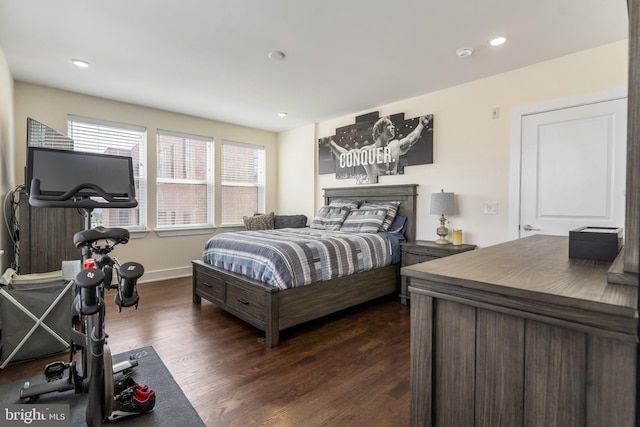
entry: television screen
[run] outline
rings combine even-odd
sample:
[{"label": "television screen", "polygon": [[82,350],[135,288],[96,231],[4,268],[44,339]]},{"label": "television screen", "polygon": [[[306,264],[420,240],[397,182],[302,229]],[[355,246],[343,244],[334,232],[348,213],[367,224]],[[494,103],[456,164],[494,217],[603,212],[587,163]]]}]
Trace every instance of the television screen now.
[{"label": "television screen", "polygon": [[[27,147],[26,191],[30,192],[32,179],[40,179],[40,193],[44,196],[59,196],[82,184],[92,184],[99,187],[112,197],[133,197],[132,191],[134,183],[132,163],[131,157],[92,153],[36,147]],[[83,197],[97,197],[101,195],[91,188],[83,188],[75,195]]]}]

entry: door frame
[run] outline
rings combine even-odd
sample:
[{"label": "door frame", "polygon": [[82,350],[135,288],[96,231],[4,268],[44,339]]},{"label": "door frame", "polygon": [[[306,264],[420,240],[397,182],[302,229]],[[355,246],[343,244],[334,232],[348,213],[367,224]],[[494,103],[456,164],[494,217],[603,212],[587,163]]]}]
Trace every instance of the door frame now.
[{"label": "door frame", "polygon": [[536,103],[513,108],[511,112],[509,172],[509,196],[508,237],[511,241],[520,237],[520,231],[519,227],[521,202],[521,169],[522,123],[525,116],[569,108],[601,102],[627,98],[628,92],[626,86],[607,90]]}]

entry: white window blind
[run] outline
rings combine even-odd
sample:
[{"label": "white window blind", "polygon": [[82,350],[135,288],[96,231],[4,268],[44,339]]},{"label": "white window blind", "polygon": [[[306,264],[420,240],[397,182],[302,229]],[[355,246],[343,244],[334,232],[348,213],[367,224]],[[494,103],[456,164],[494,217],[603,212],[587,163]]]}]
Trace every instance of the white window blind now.
[{"label": "white window blind", "polygon": [[104,120],[68,115],[68,135],[73,141],[73,150],[78,151],[127,156],[132,157],[135,185],[136,199],[138,203],[137,208],[127,209],[95,209],[92,213],[92,226],[102,225],[108,227],[125,227],[133,230],[146,228],[146,128],[142,126],[111,122]]},{"label": "white window blind", "polygon": [[212,225],[212,211],[213,205],[211,201],[212,189],[211,168],[210,164],[211,158],[210,152],[213,139],[208,137],[197,136],[164,130],[157,130],[157,228],[194,228]]},{"label": "white window blind", "polygon": [[241,224],[244,216],[249,216],[264,210],[265,151],[263,147],[227,141],[223,141],[222,147],[221,172],[222,186],[221,184],[222,216],[221,220],[222,224]]}]

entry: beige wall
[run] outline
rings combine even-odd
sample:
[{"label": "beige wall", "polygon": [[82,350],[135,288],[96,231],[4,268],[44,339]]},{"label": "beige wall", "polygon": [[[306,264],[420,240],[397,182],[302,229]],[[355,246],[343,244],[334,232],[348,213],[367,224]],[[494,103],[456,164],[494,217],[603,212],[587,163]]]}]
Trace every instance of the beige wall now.
[{"label": "beige wall", "polygon": [[312,142],[315,138],[315,126],[311,124],[306,126],[278,134],[279,163],[278,176],[278,214],[306,214],[310,223],[316,211],[314,203],[314,191],[316,172],[316,148]]},{"label": "beige wall", "polygon": [[[4,202],[4,196],[15,186],[14,175],[14,165],[12,161],[14,149],[13,145],[14,133],[14,127],[13,80],[2,48],[0,46],[0,190],[1,198]],[[4,254],[0,256],[0,272],[3,272],[9,265],[10,254],[13,252],[13,244],[5,225],[5,212],[4,207],[0,212],[0,250],[4,251]]]},{"label": "beige wall", "polygon": [[[437,217],[429,215],[430,193],[443,189],[457,194],[458,213],[449,217],[449,228],[462,228],[465,242],[485,246],[508,240],[511,111],[526,105],[617,88],[627,88],[627,41],[604,46],[421,96],[317,124],[313,140],[305,131],[305,140],[287,141],[287,150],[280,149],[280,164],[287,165],[308,154],[312,145],[317,158],[317,138],[335,134],[335,128],[353,123],[355,116],[372,111],[379,111],[381,115],[404,113],[406,118],[434,113],[434,164],[407,167],[403,176],[380,176],[379,184],[419,183],[417,235],[418,239],[433,240],[438,223]],[[304,183],[309,182],[309,174],[315,174],[314,211],[322,205],[322,188],[356,185],[354,180],[336,180],[334,175],[317,175],[316,167],[290,173],[281,170],[279,182],[299,180]],[[280,198],[290,198],[306,208],[310,205],[308,187],[281,193]],[[484,204],[488,201],[498,201],[498,215],[484,215]],[[500,108],[500,118],[491,119],[491,110],[496,107]]]},{"label": "beige wall", "polygon": [[[16,82],[15,87],[15,151],[14,160],[16,167],[13,177],[16,183],[24,183],[23,170],[26,160],[26,118],[31,117],[65,134],[67,126],[67,114],[71,114],[130,124],[145,126],[147,130],[147,166],[148,175],[147,192],[148,196],[147,223],[150,232],[143,237],[130,240],[128,244],[117,248],[114,255],[122,261],[138,261],[145,266],[145,280],[190,274],[190,260],[201,258],[204,243],[212,233],[185,236],[161,237],[153,231],[156,223],[155,177],[156,163],[156,129],[163,129],[212,137],[216,143],[215,158],[220,159],[220,141],[227,140],[265,146],[267,167],[266,182],[266,210],[275,212],[277,205],[277,172],[278,168],[277,139],[275,133],[158,110],[79,94],[26,83]],[[218,191],[215,217],[220,218],[220,200]],[[219,182],[219,168],[217,168],[216,182]]]}]

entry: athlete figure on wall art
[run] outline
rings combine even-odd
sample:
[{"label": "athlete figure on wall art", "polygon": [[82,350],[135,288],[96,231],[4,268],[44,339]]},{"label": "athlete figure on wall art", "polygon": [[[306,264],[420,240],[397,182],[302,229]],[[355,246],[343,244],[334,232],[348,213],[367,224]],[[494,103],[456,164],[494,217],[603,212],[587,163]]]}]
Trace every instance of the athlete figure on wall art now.
[{"label": "athlete figure on wall art", "polygon": [[401,173],[398,168],[400,157],[406,154],[420,138],[421,134],[433,119],[433,115],[419,116],[418,125],[405,137],[396,140],[396,128],[388,115],[377,120],[372,128],[373,143],[357,148],[347,149],[340,146],[331,139],[329,145],[333,154],[337,157],[340,168],[363,166],[366,175],[356,175],[357,184],[364,184],[377,183],[379,175],[396,175]]}]

